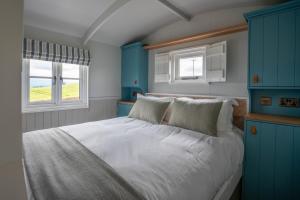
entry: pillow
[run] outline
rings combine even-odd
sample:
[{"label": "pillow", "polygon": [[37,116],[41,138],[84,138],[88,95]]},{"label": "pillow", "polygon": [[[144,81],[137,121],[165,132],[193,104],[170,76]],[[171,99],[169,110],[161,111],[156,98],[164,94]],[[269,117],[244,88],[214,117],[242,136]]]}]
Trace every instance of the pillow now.
[{"label": "pillow", "polygon": [[223,102],[203,102],[195,100],[196,101],[188,101],[177,99],[175,99],[171,106],[171,113],[170,118],[168,124],[171,125],[200,132],[208,135],[215,136],[217,135],[217,122],[220,110],[222,106]]},{"label": "pillow", "polygon": [[170,102],[168,102],[157,100],[146,98],[139,98],[135,103],[132,108],[128,116],[129,117],[147,121],[153,123],[160,123],[162,120],[168,107]]},{"label": "pillow", "polygon": [[149,96],[145,96],[139,93],[137,95],[137,99],[146,99],[155,100],[167,102],[172,102],[174,98],[172,97],[161,97]]},{"label": "pillow", "polygon": [[193,99],[184,97],[182,98],[177,98],[180,100],[196,102],[223,102],[222,107],[221,107],[217,122],[217,129],[218,133],[223,132],[231,132],[233,128],[233,114],[234,108],[233,110],[233,105],[238,106],[238,102],[234,99],[229,98],[225,98],[207,99]]}]

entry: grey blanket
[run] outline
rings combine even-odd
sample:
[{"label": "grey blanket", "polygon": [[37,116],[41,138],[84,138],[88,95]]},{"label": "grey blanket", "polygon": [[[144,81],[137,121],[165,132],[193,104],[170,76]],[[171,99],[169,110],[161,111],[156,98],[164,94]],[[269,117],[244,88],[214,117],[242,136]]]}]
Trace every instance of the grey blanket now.
[{"label": "grey blanket", "polygon": [[25,133],[23,137],[24,159],[25,169],[27,174],[33,197],[37,200],[120,200],[138,200],[145,199],[106,163],[91,152],[79,142],[71,136],[60,129],[52,129]]}]

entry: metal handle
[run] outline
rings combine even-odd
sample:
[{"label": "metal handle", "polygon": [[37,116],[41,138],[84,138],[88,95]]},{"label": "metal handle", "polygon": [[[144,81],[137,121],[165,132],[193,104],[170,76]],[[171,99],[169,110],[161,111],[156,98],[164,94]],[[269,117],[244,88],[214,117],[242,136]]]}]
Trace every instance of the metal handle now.
[{"label": "metal handle", "polygon": [[258,83],[259,81],[259,76],[256,74],[254,74],[252,78],[252,82],[254,83]]},{"label": "metal handle", "polygon": [[252,135],[256,135],[257,134],[257,130],[256,126],[252,126],[250,129],[250,130],[252,134]]},{"label": "metal handle", "polygon": [[60,81],[63,81],[63,77],[61,75],[60,77]]},{"label": "metal handle", "polygon": [[52,84],[55,85],[57,80],[57,77],[55,76],[53,76],[53,79]]}]

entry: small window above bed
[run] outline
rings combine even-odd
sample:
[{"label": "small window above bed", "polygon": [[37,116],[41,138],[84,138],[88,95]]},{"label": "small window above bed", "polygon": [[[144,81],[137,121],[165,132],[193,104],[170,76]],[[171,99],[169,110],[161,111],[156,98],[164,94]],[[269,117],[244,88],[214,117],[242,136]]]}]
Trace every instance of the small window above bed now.
[{"label": "small window above bed", "polygon": [[226,41],[218,43],[197,47],[185,49],[177,50],[165,53],[160,53],[155,55],[155,77],[154,79],[156,83],[171,83],[208,82],[222,82],[226,81]]}]

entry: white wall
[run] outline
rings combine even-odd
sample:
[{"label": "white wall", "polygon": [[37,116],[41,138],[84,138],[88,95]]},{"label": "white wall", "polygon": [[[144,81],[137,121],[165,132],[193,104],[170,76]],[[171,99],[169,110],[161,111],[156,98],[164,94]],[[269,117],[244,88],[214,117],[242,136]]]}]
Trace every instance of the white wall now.
[{"label": "white wall", "polygon": [[[152,92],[174,93],[193,94],[202,94],[227,96],[246,97],[248,96],[247,89],[247,77],[248,43],[247,31],[233,34],[179,45],[153,50],[150,51],[149,56],[149,91]],[[154,83],[154,57],[155,53],[165,52],[176,49],[208,44],[223,40],[227,40],[227,81],[224,83],[212,83],[210,84],[190,83],[178,84]],[[261,7],[243,7],[237,8],[227,9],[209,12],[197,15],[189,22],[183,21],[179,21],[161,28],[147,37],[144,41],[146,43],[151,44],[163,41],[196,34],[230,26],[245,22],[243,14],[249,11],[257,9]]]},{"label": "white wall", "polygon": [[21,123],[21,59],[23,30],[23,0],[1,0],[0,3],[0,82],[0,92],[1,96],[0,101],[0,199],[7,200],[21,200],[25,199],[25,188],[22,167],[22,146]]},{"label": "white wall", "polygon": [[[121,51],[119,47],[105,44],[94,41],[90,41],[84,48],[90,49],[91,55],[91,64],[89,70],[89,103],[90,105],[88,109],[81,109],[62,111],[23,114],[23,132],[34,130],[60,126],[104,119],[111,118],[116,116],[116,108],[117,100],[120,99],[121,93]],[[40,29],[29,26],[24,26],[24,33],[25,37],[74,46],[77,47],[82,47],[81,39],[75,37]]]}]

